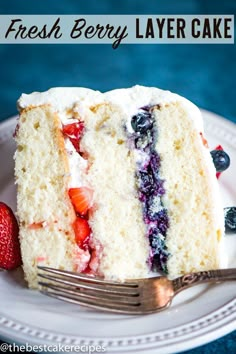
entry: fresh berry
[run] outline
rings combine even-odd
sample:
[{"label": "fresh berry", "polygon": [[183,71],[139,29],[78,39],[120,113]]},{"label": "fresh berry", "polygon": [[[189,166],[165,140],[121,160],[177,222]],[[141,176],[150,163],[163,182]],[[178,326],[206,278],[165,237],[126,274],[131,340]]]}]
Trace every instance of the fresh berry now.
[{"label": "fresh berry", "polygon": [[150,162],[150,166],[154,174],[154,175],[159,173],[160,165],[160,158],[158,154],[154,151],[153,151],[151,155]]},{"label": "fresh berry", "polygon": [[229,156],[225,151],[221,150],[214,150],[210,152],[213,159],[213,162],[215,166],[217,172],[222,172],[226,170],[230,165],[230,160]]},{"label": "fresh berry", "polygon": [[18,237],[19,233],[18,223],[11,209],[4,203],[0,202],[0,268],[8,270],[14,269],[21,265],[22,263],[20,249],[20,245]]},{"label": "fresh berry", "polygon": [[159,156],[156,152],[152,152],[150,160],[148,167],[148,171],[152,171],[151,172],[155,181],[155,195],[162,196],[165,194],[164,184],[164,180],[160,179],[159,173],[160,167],[160,158]]},{"label": "fresh berry", "polygon": [[236,207],[226,207],[228,208],[224,208],[225,218],[225,231],[228,232],[236,232]]},{"label": "fresh berry", "polygon": [[75,239],[76,242],[78,246],[84,250],[87,250],[89,246],[88,247],[90,235],[91,234],[91,230],[87,220],[80,217],[77,217],[74,223]]},{"label": "fresh berry", "polygon": [[133,129],[135,132],[144,133],[149,129],[151,129],[153,125],[153,121],[152,117],[150,113],[146,111],[142,111],[138,113],[131,118],[131,125]]},{"label": "fresh berry", "polygon": [[140,171],[138,175],[139,179],[139,190],[143,193],[147,195],[148,195],[154,192],[155,188],[154,181],[152,173],[148,173],[148,171],[146,172]]},{"label": "fresh berry", "polygon": [[77,152],[79,152],[79,142],[82,136],[84,129],[84,124],[85,123],[77,121],[79,122],[68,124],[63,126],[63,134],[69,137],[70,140]]},{"label": "fresh berry", "polygon": [[150,166],[147,167],[149,168],[145,171],[140,171],[138,175],[139,179],[139,191],[147,196],[155,195],[156,196],[160,196],[164,195],[165,191],[163,186],[164,182],[164,181],[160,179],[157,175],[155,176],[150,168]]},{"label": "fresh berry", "polygon": [[[219,145],[215,148],[216,149],[211,152],[212,153],[213,152],[214,154],[214,151],[224,151],[224,150],[221,145]],[[216,172],[216,177],[219,178],[220,178],[221,172],[219,171]],[[230,159],[228,155],[226,154],[227,155],[229,160],[229,165],[230,163]],[[214,158],[213,161],[214,165],[215,163],[214,162]],[[217,169],[215,165],[216,171]]]},{"label": "fresh berry", "polygon": [[81,187],[79,188],[73,188],[69,189],[69,195],[72,203],[74,207],[76,212],[83,216],[84,215],[86,214],[89,209],[90,208],[91,208],[93,201],[93,192],[90,188],[86,187]]}]

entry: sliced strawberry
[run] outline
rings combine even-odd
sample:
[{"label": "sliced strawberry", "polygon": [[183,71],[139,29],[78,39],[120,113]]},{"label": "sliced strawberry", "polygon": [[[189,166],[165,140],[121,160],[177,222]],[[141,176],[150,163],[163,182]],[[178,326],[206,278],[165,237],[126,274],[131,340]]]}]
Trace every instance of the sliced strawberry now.
[{"label": "sliced strawberry", "polygon": [[75,211],[81,215],[85,215],[90,207],[92,206],[93,198],[93,192],[90,188],[86,187],[81,187],[79,188],[73,188],[69,189],[69,195],[72,203],[75,209]]},{"label": "sliced strawberry", "polygon": [[79,217],[77,217],[74,223],[75,239],[76,242],[78,246],[84,250],[87,250],[89,246],[88,245],[91,232],[91,230],[87,220]]},{"label": "sliced strawberry", "polygon": [[79,121],[78,122],[69,124],[63,126],[63,133],[67,135],[67,136],[72,138],[79,139],[81,136],[83,132],[84,128],[84,123]]},{"label": "sliced strawberry", "polygon": [[79,142],[82,136],[84,129],[84,124],[85,123],[77,121],[79,122],[68,124],[63,126],[63,130],[62,130],[64,135],[68,136],[68,137],[78,153],[79,151]]},{"label": "sliced strawberry", "polygon": [[21,257],[20,249],[20,245],[18,237],[19,233],[18,223],[11,209],[4,203],[0,202],[0,268],[8,270],[14,269],[21,265],[22,262]]}]

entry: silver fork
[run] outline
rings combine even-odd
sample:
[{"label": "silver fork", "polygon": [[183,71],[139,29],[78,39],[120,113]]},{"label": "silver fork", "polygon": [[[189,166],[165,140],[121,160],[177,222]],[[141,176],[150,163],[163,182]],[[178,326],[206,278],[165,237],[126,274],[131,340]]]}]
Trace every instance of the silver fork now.
[{"label": "silver fork", "polygon": [[236,268],[230,269],[219,269],[186,274],[173,280],[169,280],[168,278],[163,276],[151,278],[128,280],[123,283],[111,281],[107,281],[101,278],[89,276],[72,272],[42,266],[38,266],[39,271],[38,276],[42,279],[38,283],[41,287],[41,293],[58,299],[100,310],[116,313],[136,315],[134,314],[145,314],[157,312],[167,308],[171,303],[174,296],[181,291],[198,284],[209,282],[219,282],[232,280],[236,280]]}]

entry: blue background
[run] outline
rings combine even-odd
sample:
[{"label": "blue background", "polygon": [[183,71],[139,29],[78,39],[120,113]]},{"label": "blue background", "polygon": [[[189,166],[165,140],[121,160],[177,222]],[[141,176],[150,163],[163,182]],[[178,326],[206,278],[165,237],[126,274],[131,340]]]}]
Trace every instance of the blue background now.
[{"label": "blue background", "polygon": [[[122,45],[114,51],[110,45],[77,45],[0,45],[0,121],[16,113],[16,101],[22,92],[42,91],[54,86],[83,86],[104,91],[121,87],[127,87],[137,84],[158,87],[176,92],[195,102],[198,106],[219,114],[236,123],[236,92],[235,88],[236,70],[236,45]],[[236,0],[215,1],[211,0],[168,0],[164,1],[154,0],[89,0],[85,1],[71,0],[42,0],[38,1],[0,0],[0,14],[7,14],[235,14],[236,6]],[[229,335],[212,343],[187,352],[192,354],[207,353],[236,353],[236,331]]]}]

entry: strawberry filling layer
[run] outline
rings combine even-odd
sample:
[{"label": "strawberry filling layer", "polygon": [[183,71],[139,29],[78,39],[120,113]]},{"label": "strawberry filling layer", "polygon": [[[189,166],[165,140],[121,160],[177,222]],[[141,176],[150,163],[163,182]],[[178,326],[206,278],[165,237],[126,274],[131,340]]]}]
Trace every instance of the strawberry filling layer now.
[{"label": "strawberry filling layer", "polygon": [[[75,241],[78,247],[75,252],[75,263],[76,271],[84,273],[92,274],[97,271],[99,264],[99,256],[101,249],[101,245],[95,244],[92,238],[92,231],[89,224],[89,215],[93,207],[93,190],[85,185],[77,187],[69,188],[68,193],[76,214],[76,218],[73,225],[75,236]],[[80,141],[83,135],[85,129],[84,122],[78,121],[63,126],[62,131],[65,139],[69,139],[77,153],[84,159],[85,155],[80,149]]]}]

